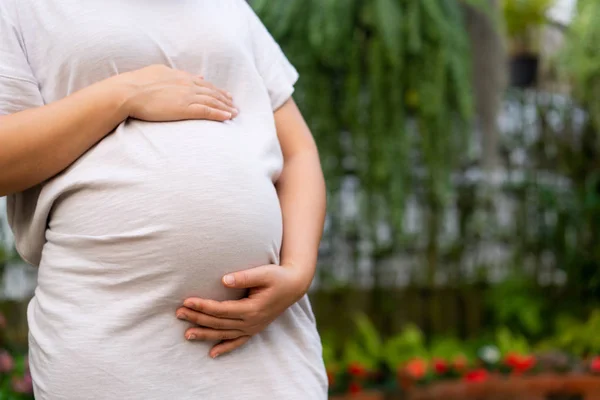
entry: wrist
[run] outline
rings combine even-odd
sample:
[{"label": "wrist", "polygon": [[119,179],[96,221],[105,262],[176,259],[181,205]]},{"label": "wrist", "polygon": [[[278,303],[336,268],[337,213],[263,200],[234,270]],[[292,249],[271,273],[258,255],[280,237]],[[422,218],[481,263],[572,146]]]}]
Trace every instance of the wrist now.
[{"label": "wrist", "polygon": [[137,93],[137,87],[133,82],[130,75],[132,73],[124,73],[115,76],[109,79],[110,90],[113,95],[117,112],[122,119],[124,120],[132,115],[132,103]]},{"label": "wrist", "polygon": [[291,261],[283,261],[280,265],[288,270],[292,272],[293,280],[293,289],[297,296],[299,298],[303,297],[308,292],[313,281],[316,263],[313,266],[312,263],[302,263],[302,264]]}]

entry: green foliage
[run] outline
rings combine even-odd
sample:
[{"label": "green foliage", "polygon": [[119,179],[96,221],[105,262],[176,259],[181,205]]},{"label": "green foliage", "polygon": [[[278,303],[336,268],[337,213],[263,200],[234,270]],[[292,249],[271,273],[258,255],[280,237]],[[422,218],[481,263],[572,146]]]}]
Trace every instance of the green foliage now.
[{"label": "green foliage", "polygon": [[430,346],[430,356],[440,358],[446,360],[452,360],[460,356],[465,356],[470,353],[465,343],[452,336],[448,336],[434,339]]},{"label": "green foliage", "polygon": [[374,369],[378,364],[383,355],[384,350],[381,338],[371,321],[364,314],[359,314],[355,317],[356,329],[356,334],[355,338],[347,343],[344,350],[344,354],[343,358],[346,365],[357,362],[370,369]]},{"label": "green foliage", "polygon": [[426,358],[428,354],[423,334],[415,325],[407,325],[400,333],[388,339],[384,345],[384,360],[389,369],[394,371],[401,365],[414,358]]},{"label": "green foliage", "polygon": [[549,340],[544,343],[544,347],[560,349],[574,355],[581,356],[600,354],[600,310],[595,310],[588,320],[581,322],[570,316],[563,316],[557,319],[557,333],[554,338]]},{"label": "green foliage", "polygon": [[497,330],[496,336],[496,345],[503,356],[510,353],[524,354],[528,354],[530,352],[530,348],[529,344],[527,340],[524,336],[512,333],[507,327],[502,327]]},{"label": "green foliage", "polygon": [[488,305],[493,313],[494,323],[501,326],[510,326],[517,330],[533,336],[540,334],[543,327],[543,322],[542,317],[546,304],[543,299],[538,293],[532,279],[521,276],[510,278],[492,287],[487,298]]},{"label": "green foliage", "polygon": [[502,0],[502,6],[507,32],[510,38],[519,38],[528,34],[532,28],[537,28],[546,23],[547,19],[546,15],[549,10],[556,2],[556,0]]},{"label": "green foliage", "polygon": [[[295,97],[308,121],[318,143],[329,190],[336,195],[343,181],[349,174],[358,178],[363,220],[347,228],[350,235],[362,225],[361,234],[374,235],[374,225],[382,220],[390,221],[393,239],[398,239],[402,229],[404,202],[407,196],[418,190],[411,173],[416,168],[424,168],[429,174],[417,177],[437,201],[444,201],[451,188],[449,178],[454,166],[459,162],[469,131],[468,127],[472,114],[469,48],[460,0],[301,0],[250,2],[301,74]],[[329,203],[330,216],[335,219],[339,215],[336,201]],[[399,240],[392,240],[391,247],[397,246]],[[379,247],[391,245],[375,243]]]},{"label": "green foliage", "polygon": [[600,90],[600,49],[598,45],[600,38],[600,2],[593,0],[579,0],[577,11],[569,30],[562,60],[564,71],[573,84],[575,97],[588,109],[596,130],[600,130],[600,98],[598,94]]}]

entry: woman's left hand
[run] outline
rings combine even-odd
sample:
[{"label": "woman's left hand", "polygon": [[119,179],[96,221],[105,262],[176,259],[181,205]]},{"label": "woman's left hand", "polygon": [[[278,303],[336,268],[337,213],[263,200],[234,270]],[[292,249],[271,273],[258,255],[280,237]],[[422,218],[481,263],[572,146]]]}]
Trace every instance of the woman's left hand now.
[{"label": "woman's left hand", "polygon": [[184,305],[176,311],[177,318],[191,322],[197,326],[188,329],[185,333],[186,340],[213,341],[221,341],[209,351],[212,358],[230,352],[246,343],[253,335],[262,331],[288,308],[299,300],[307,291],[309,283],[305,282],[301,271],[295,266],[266,265],[226,275],[223,279],[223,283],[227,288],[249,289],[248,296],[239,300],[223,301],[217,301],[198,298],[189,298],[185,300]]}]

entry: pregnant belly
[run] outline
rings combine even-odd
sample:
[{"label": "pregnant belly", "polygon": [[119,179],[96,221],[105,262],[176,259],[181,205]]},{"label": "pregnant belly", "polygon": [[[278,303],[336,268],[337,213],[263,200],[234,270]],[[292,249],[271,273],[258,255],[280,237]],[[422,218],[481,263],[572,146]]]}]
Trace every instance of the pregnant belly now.
[{"label": "pregnant belly", "polygon": [[80,309],[117,307],[128,301],[147,314],[162,310],[171,313],[187,296],[197,296],[219,300],[237,298],[244,294],[223,287],[220,277],[229,272],[277,262],[282,232],[280,207],[269,170],[268,163],[242,134],[240,127],[210,124],[153,124],[136,122],[120,128],[77,162],[71,169],[51,183],[60,187],[49,221],[38,281],[38,298],[45,295],[48,304],[55,302],[73,303],[74,298]]}]

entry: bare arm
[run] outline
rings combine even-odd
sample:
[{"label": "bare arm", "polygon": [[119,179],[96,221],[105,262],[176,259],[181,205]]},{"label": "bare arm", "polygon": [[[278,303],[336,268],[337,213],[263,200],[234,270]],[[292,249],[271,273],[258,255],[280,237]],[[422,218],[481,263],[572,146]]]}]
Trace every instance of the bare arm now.
[{"label": "bare arm", "polygon": [[325,215],[326,199],[324,180],[320,164],[317,148],[307,125],[293,100],[290,100],[275,112],[277,131],[285,162],[282,174],[276,185],[283,213],[283,240],[281,252],[281,265],[298,269],[299,275],[300,294],[304,294],[308,289],[315,273],[319,243],[321,239]]},{"label": "bare arm", "polygon": [[0,196],[21,191],[40,183],[62,171],[104,137],[129,116],[150,121],[165,121],[185,119],[209,119],[223,121],[234,117],[236,112],[229,96],[202,79],[181,71],[176,71],[164,66],[151,66],[140,70],[116,76],[90,86],[63,99],[48,105],[0,117]]},{"label": "bare arm", "polygon": [[0,116],[0,172],[0,196],[24,190],[53,176],[69,165],[112,130],[128,116],[124,106],[126,95],[122,87],[113,80],[109,80],[98,83],[55,103],[10,115]]}]

